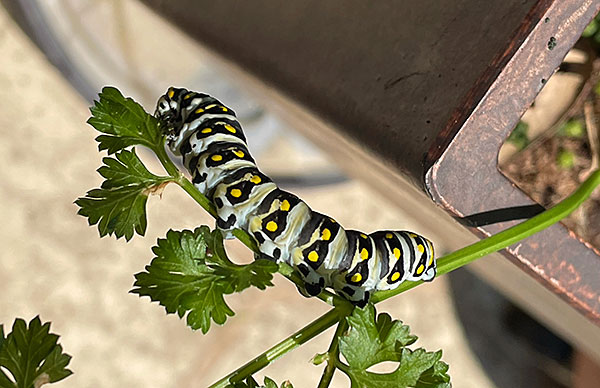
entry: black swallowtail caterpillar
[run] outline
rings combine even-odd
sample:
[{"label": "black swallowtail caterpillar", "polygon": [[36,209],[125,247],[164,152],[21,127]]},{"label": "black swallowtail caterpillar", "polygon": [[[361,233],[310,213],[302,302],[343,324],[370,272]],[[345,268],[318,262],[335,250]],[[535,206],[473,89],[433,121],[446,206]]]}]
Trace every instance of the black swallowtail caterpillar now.
[{"label": "black swallowtail caterpillar", "polygon": [[214,203],[218,213],[217,227],[222,230],[225,238],[232,238],[232,230],[239,227],[254,237],[262,256],[287,263],[298,271],[304,282],[304,289],[299,290],[306,296],[315,296],[328,287],[355,304],[364,307],[373,291],[394,289],[404,281],[431,281],[436,273],[433,244],[425,238],[409,231],[379,231],[369,234],[345,229],[330,217],[311,210],[308,205],[296,196],[278,188],[276,184],[258,169],[247,148],[245,136],[234,112],[209,95],[177,88],[169,88],[166,94],[159,98],[155,115],[167,136],[168,145],[172,152],[182,156],[184,165],[190,172],[193,184]]}]

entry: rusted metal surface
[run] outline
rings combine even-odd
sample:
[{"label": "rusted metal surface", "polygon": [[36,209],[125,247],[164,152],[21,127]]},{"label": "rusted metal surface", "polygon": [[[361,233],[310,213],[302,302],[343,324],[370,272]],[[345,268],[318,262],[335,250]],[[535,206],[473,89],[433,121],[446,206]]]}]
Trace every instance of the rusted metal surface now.
[{"label": "rusted metal surface", "polygon": [[[431,166],[426,175],[426,183],[434,200],[457,216],[462,216],[509,206],[533,204],[532,200],[517,188],[500,173],[497,166],[497,156],[500,147],[545,82],[559,65],[569,49],[573,46],[586,25],[600,8],[600,1],[563,1],[555,1],[538,20],[533,30],[504,67],[475,109],[468,114],[462,125],[449,125],[441,135],[440,143],[446,141],[451,133],[455,133],[446,149],[437,157],[438,149],[431,149]],[[600,323],[600,254],[561,225],[556,225],[508,249],[505,255],[596,323]],[[492,235],[515,223],[506,222],[475,229],[481,235]],[[465,110],[472,106],[473,101],[466,100],[463,104]],[[458,107],[455,116],[460,117],[463,111]]]},{"label": "rusted metal surface", "polygon": [[[455,216],[464,216],[504,207],[528,205],[533,202],[498,172],[497,158],[499,147],[600,7],[600,0],[458,0],[447,8],[435,0],[415,2],[336,0],[328,1],[302,0],[281,4],[267,0],[244,2],[225,0],[217,2],[185,0],[175,2],[160,0],[142,0],[191,36],[321,117],[396,170],[406,175],[415,185],[428,192],[435,201]],[[509,249],[505,255],[596,323],[600,324],[600,256],[562,227],[557,225]],[[495,233],[513,224],[506,223],[472,229],[481,236]]]},{"label": "rusted metal surface", "polygon": [[[522,21],[533,7],[542,8],[551,0],[454,0],[451,6],[442,6],[438,0],[407,1],[380,0],[367,2],[358,0],[302,0],[286,2],[285,7],[272,0],[239,1],[235,0],[209,1],[185,0],[176,1],[142,0],[191,36],[260,78],[343,130],[345,135],[362,144],[422,188],[424,172],[423,159],[440,129],[444,128],[458,101],[492,68],[489,84],[498,70],[490,65],[499,54],[517,48],[506,44],[515,40]],[[520,33],[517,39],[524,40],[527,33]]]}]

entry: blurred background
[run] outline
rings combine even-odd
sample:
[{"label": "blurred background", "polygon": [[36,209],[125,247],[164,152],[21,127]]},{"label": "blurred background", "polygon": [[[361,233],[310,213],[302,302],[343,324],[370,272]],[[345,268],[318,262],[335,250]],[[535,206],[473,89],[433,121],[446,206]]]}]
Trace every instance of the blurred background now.
[{"label": "blurred background", "polygon": [[[62,346],[73,358],[70,367],[75,373],[56,387],[170,387],[207,386],[329,309],[322,303],[301,297],[292,284],[278,276],[275,287],[262,292],[253,289],[227,299],[237,314],[222,327],[214,326],[207,335],[193,332],[174,316],[166,316],[163,308],[129,293],[134,277],[152,258],[150,247],[170,229],[192,228],[201,224],[213,225],[213,220],[176,186],[168,186],[162,196],[148,199],[148,231],[130,242],[98,237],[98,231],[78,215],[74,200],[102,181],[95,171],[101,163],[92,128],[86,124],[90,104],[104,85],[114,85],[153,112],[156,99],[171,85],[210,93],[237,111],[252,152],[264,172],[308,202],[313,209],[333,216],[346,227],[369,231],[385,228],[409,229],[433,239],[440,255],[449,250],[448,237],[435,235],[419,223],[419,209],[403,209],[381,197],[375,190],[347,176],[320,151],[257,99],[202,48],[136,1],[100,0],[3,1],[0,10],[0,204],[0,322],[9,325],[16,316],[30,319],[39,313],[43,321],[52,321],[52,331],[61,335]],[[461,270],[381,304],[378,308],[407,323],[419,338],[418,344],[430,350],[443,349],[455,387],[566,387],[573,386],[573,348],[466,270]],[[506,171],[516,177],[527,175],[531,186],[534,178],[515,167],[524,163],[515,158],[538,159],[520,152],[542,134],[558,119],[539,124],[552,110],[560,116],[570,108],[573,97],[562,103],[541,95],[534,107],[539,113],[529,113],[500,156]],[[563,138],[548,159],[555,170],[578,177],[595,161],[575,147],[587,148],[585,118],[571,115],[557,125]],[[308,363],[313,355],[328,348],[331,330],[260,372],[279,382],[288,378],[296,387],[315,386],[322,370]],[[571,74],[555,87],[577,95],[590,76]],[[251,260],[251,251],[234,242],[227,245],[231,256],[243,263]],[[579,224],[600,225],[593,210]],[[334,378],[334,387],[349,386],[345,377],[338,373]],[[148,154],[142,154],[151,169],[161,170]],[[574,62],[586,63],[585,49],[582,54],[573,53]],[[546,206],[560,200],[560,195],[538,201]],[[579,231],[597,237],[597,229]]]}]

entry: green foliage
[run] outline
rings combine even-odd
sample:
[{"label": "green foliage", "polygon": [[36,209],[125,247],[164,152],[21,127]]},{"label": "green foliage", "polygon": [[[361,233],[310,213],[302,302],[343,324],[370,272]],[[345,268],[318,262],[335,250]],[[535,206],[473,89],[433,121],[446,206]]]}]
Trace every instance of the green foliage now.
[{"label": "green foliage", "polygon": [[508,137],[506,141],[516,146],[519,151],[523,149],[531,142],[528,138],[528,124],[520,120],[515,128]]},{"label": "green foliage", "polygon": [[87,217],[90,225],[98,224],[98,229],[101,237],[114,234],[117,239],[124,236],[128,242],[133,236],[134,232],[140,235],[144,235],[147,226],[146,215],[146,204],[149,194],[159,191],[167,183],[173,179],[169,177],[159,177],[149,172],[134,151],[123,150],[115,154],[116,158],[108,157],[103,158],[104,165],[97,170],[106,180],[102,183],[101,188],[88,191],[85,197],[77,199],[75,203],[80,207],[78,214]]},{"label": "green foliage", "polygon": [[[146,202],[149,194],[160,189],[170,181],[175,181],[207,209],[206,199],[184,180],[164,152],[164,137],[155,118],[145,112],[141,106],[129,98],[125,98],[117,89],[108,87],[103,89],[99,99],[91,109],[92,116],[87,122],[103,134],[97,137],[100,149],[116,155],[103,159],[104,165],[97,170],[105,179],[100,188],[89,191],[86,196],[75,201],[80,207],[79,214],[87,217],[91,225],[97,224],[101,236],[113,234],[118,238],[131,239],[135,233],[143,235],[146,228]],[[273,273],[278,270],[278,264],[268,260],[257,260],[247,265],[237,265],[229,260],[225,252],[221,233],[203,226],[191,231],[169,231],[165,239],[159,239],[153,248],[154,258],[144,271],[137,274],[132,292],[158,302],[170,313],[177,313],[180,318],[186,316],[187,324],[193,329],[200,329],[207,334],[212,322],[222,324],[234,313],[225,301],[225,296],[253,286],[262,289],[272,285]],[[375,335],[369,325],[375,325],[373,316],[362,317],[365,322],[361,322],[360,312],[356,312],[349,320],[354,331],[371,337],[364,339],[351,335],[344,339],[343,352],[350,365],[345,367],[355,386],[365,379],[378,378],[384,385],[395,384],[397,378],[404,383],[417,382],[442,388],[448,380],[447,366],[440,361],[441,353],[428,353],[421,349],[412,352],[404,347],[416,341],[416,337],[410,335],[407,328],[385,314],[379,315]],[[126,148],[141,144],[154,151],[169,174],[166,178],[148,172],[134,151]],[[372,365],[389,360],[400,362],[399,370],[389,375],[374,374],[365,370]],[[235,383],[234,387],[256,388],[260,385],[249,374],[244,382]],[[265,378],[263,387],[278,388],[273,380]],[[382,327],[387,334],[383,337],[377,335]],[[280,388],[291,388],[291,384],[284,382]],[[360,349],[365,345],[370,351],[365,353]],[[366,313],[375,314],[372,305]],[[377,337],[384,342],[371,341]]]},{"label": "green foliage", "polygon": [[164,137],[158,127],[158,121],[152,116],[146,113],[142,107],[131,98],[125,98],[118,89],[111,87],[104,87],[93,107],[89,108],[93,116],[87,122],[97,130],[105,134],[97,137],[100,151],[105,150],[110,154],[134,145],[143,145],[156,151],[163,146]]},{"label": "green foliage", "polygon": [[582,34],[582,38],[587,38],[592,40],[595,47],[598,51],[598,45],[600,45],[600,14],[596,15],[584,30]]},{"label": "green foliage", "polygon": [[259,385],[254,378],[250,375],[245,381],[232,384],[227,387],[230,388],[293,388],[292,384],[288,381],[284,381],[279,387],[271,378],[265,376],[263,385]]},{"label": "green foliage", "polygon": [[[30,322],[28,327],[26,321],[17,318],[13,324],[12,331],[5,338],[2,325],[0,325],[0,366],[6,369],[0,369],[0,388],[36,388],[46,383],[52,383],[62,380],[73,373],[66,368],[72,357],[62,352],[62,346],[57,343],[59,336],[49,333],[50,323],[41,324],[39,317],[35,317]],[[11,376],[6,375],[5,370],[10,372]]]},{"label": "green foliage", "polygon": [[592,37],[597,33],[599,28],[599,24],[597,20],[596,19],[592,19],[592,21],[587,25],[582,34],[582,38],[583,37],[587,38]]},{"label": "green foliage", "polygon": [[558,152],[557,157],[557,161],[558,166],[564,169],[570,169],[574,167],[576,157],[574,153],[568,150],[563,149]]},{"label": "green foliage", "polygon": [[584,137],[586,133],[585,129],[585,125],[582,120],[576,119],[570,119],[561,126],[558,131],[558,135],[575,138],[580,138]]},{"label": "green foliage", "polygon": [[[416,336],[410,334],[409,328],[385,313],[377,315],[373,305],[369,304],[363,309],[356,308],[351,316],[347,318],[350,329],[348,333],[340,339],[340,351],[348,363],[338,366],[351,378],[351,387],[356,388],[376,387],[381,388],[396,388],[407,387],[423,388],[427,387],[444,388],[450,388],[450,378],[447,372],[448,366],[440,360],[442,351],[428,352],[423,349],[411,350],[406,348],[417,340]],[[377,373],[366,371],[373,366],[386,361],[397,362],[398,366],[393,373]]]},{"label": "green foliage", "polygon": [[222,237],[219,231],[210,232],[208,227],[202,226],[192,231],[168,231],[166,239],[159,239],[153,251],[156,256],[143,272],[136,274],[133,292],[142,296],[147,296],[163,305],[168,313],[177,313],[180,318],[187,314],[187,323],[193,330],[200,329],[206,334],[210,328],[211,320],[218,324],[222,324],[234,313],[224,300],[224,295],[242,291],[252,285],[262,290],[271,285],[272,275],[278,268],[276,263],[266,260],[259,260],[247,265],[237,265],[231,262],[225,254]]},{"label": "green foliage", "polygon": [[[373,304],[394,296],[421,283],[406,282],[394,290],[376,292],[365,309],[357,309],[344,321],[351,310],[350,303],[325,291],[319,297],[336,307],[211,386],[221,388],[232,386],[230,382],[246,379],[233,385],[240,388],[260,386],[251,376],[273,362],[277,358],[309,340],[341,320],[328,352],[317,356],[313,363],[328,362],[319,386],[328,386],[336,367],[350,376],[352,387],[382,387],[449,388],[448,365],[441,361],[441,352],[428,352],[422,349],[408,349],[416,340],[407,327],[386,314],[376,315]],[[129,240],[135,232],[143,234],[146,227],[145,205],[148,194],[160,190],[167,182],[174,181],[212,215],[216,214],[213,204],[186,179],[168,157],[164,148],[165,137],[160,131],[157,121],[130,98],[125,99],[117,89],[103,88],[99,101],[91,109],[93,115],[88,122],[104,135],[97,136],[99,149],[115,155],[106,159],[99,172],[106,179],[100,189],[91,190],[86,196],[75,201],[81,208],[79,213],[89,218],[90,224],[97,224],[101,235],[112,234]],[[225,301],[224,296],[253,286],[262,289],[271,286],[272,274],[279,268],[274,262],[260,259],[249,265],[236,265],[227,258],[220,233],[204,226],[192,231],[168,232],[166,239],[159,239],[153,250],[156,256],[143,272],[137,274],[132,292],[159,302],[170,313],[186,316],[188,325],[205,333],[210,329],[211,321],[220,324],[234,314]],[[438,275],[444,274],[487,254],[506,247],[559,221],[579,206],[600,183],[600,171],[594,171],[573,195],[546,212],[489,238],[440,258],[438,262]],[[159,177],[152,174],[145,168],[135,153],[125,149],[135,145],[144,145],[154,151],[169,176]],[[521,122],[508,140],[522,148],[528,144],[527,125]],[[391,373],[375,373],[367,370],[383,362],[397,363],[397,369]],[[256,253],[256,245],[251,236],[240,229],[233,234]],[[291,270],[282,264],[280,272],[298,285]],[[69,359],[58,350],[57,364],[65,368]],[[0,354],[8,346],[0,325]],[[278,388],[271,379],[265,378],[263,387]],[[0,388],[14,386],[10,380],[6,383],[0,374]],[[348,365],[339,360],[338,351],[345,357]],[[346,321],[350,326],[348,334],[344,335]],[[284,382],[280,388],[290,388],[291,384]],[[57,377],[49,372],[48,379]]]}]

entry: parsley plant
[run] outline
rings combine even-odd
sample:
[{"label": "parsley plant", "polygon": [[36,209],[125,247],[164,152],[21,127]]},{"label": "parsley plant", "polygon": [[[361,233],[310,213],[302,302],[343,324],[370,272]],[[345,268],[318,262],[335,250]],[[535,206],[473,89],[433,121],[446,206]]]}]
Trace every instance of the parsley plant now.
[{"label": "parsley plant", "polygon": [[[335,371],[339,369],[349,377],[351,388],[365,387],[447,388],[451,386],[448,365],[441,361],[442,351],[429,352],[421,348],[411,348],[417,339],[404,324],[391,318],[388,314],[377,314],[374,305],[422,283],[406,282],[394,290],[376,292],[365,309],[355,308],[347,301],[328,291],[323,292],[317,297],[334,307],[330,311],[215,383],[211,387],[255,388],[259,386],[252,376],[278,358],[337,324],[337,328],[327,352],[314,356],[313,365],[326,364],[319,384],[320,388],[328,387]],[[176,183],[210,214],[216,216],[214,206],[177,168],[165,152],[165,138],[159,128],[157,120],[130,98],[126,98],[115,88],[105,87],[91,110],[92,116],[87,122],[102,134],[96,138],[100,151],[105,150],[109,153],[98,171],[105,179],[100,188],[90,190],[85,196],[76,200],[81,215],[87,217],[90,225],[97,225],[101,237],[109,235],[129,240],[136,234],[143,236],[146,229],[146,198],[170,182]],[[158,302],[169,313],[177,313],[193,329],[199,329],[206,335],[212,323],[224,324],[234,313],[224,300],[224,295],[241,292],[250,287],[264,288],[271,286],[272,275],[277,271],[298,285],[300,280],[289,265],[260,260],[248,265],[237,265],[227,258],[220,232],[202,225],[194,230],[168,231],[165,239],[159,239],[153,250],[155,257],[143,272],[137,274],[132,292]],[[559,221],[579,206],[600,183],[600,171],[595,171],[573,195],[546,212],[489,238],[438,259],[438,277],[489,253],[505,248]],[[165,176],[157,176],[148,171],[135,153],[135,146],[145,146],[155,153],[165,170]],[[381,362],[394,362],[396,367],[392,373],[376,373],[368,370]],[[258,254],[254,241],[245,231],[237,230],[233,235]],[[273,380],[266,377],[261,387],[278,388]],[[279,388],[290,388],[290,382],[283,382]]]},{"label": "parsley plant", "polygon": [[66,368],[70,361],[71,357],[63,352],[61,346],[57,343],[59,336],[49,333],[50,323],[42,324],[40,319],[38,315],[27,324],[23,319],[15,319],[11,331],[5,338],[2,324],[0,327],[0,388],[39,388],[42,384],[58,382],[73,373]]}]

